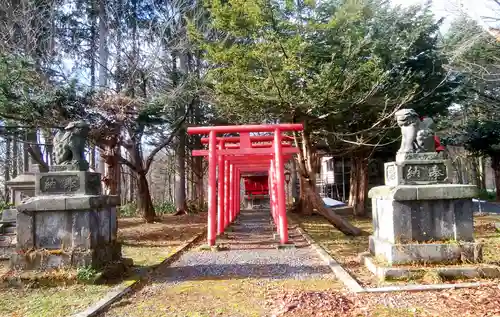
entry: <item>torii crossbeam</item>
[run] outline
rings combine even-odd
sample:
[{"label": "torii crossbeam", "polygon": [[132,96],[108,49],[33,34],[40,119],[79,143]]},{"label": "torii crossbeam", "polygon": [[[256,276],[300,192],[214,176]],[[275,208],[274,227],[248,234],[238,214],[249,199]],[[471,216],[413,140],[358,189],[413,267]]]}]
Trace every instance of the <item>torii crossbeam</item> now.
[{"label": "torii crossbeam", "polygon": [[[208,198],[208,227],[207,242],[209,246],[215,245],[216,236],[223,234],[228,225],[234,221],[240,210],[240,181],[241,173],[258,172],[268,171],[270,185],[271,210],[281,244],[288,244],[288,226],[286,214],[285,180],[284,171],[285,164],[298,149],[292,146],[290,137],[282,136],[283,132],[303,130],[303,124],[279,124],[275,125],[246,125],[199,127],[191,127],[187,129],[188,134],[209,135],[209,138],[202,138],[202,143],[208,144],[208,150],[192,150],[192,156],[207,156],[209,163]],[[217,137],[218,134],[238,132],[239,136],[225,137]],[[270,133],[270,135],[250,136],[250,133],[258,133],[260,132]]]}]

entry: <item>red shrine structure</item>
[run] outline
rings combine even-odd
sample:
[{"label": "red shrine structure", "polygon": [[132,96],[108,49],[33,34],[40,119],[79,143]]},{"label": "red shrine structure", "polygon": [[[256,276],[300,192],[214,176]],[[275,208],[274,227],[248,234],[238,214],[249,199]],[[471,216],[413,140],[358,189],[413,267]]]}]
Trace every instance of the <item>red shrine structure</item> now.
[{"label": "red shrine structure", "polygon": [[[245,191],[254,191],[269,192],[272,216],[282,244],[288,244],[288,226],[286,214],[285,179],[285,163],[300,150],[293,146],[291,137],[281,135],[285,132],[303,130],[303,124],[279,124],[275,125],[247,125],[200,127],[191,127],[186,131],[191,135],[208,135],[208,138],[202,138],[202,144],[208,144],[208,150],[193,150],[191,155],[208,157],[209,164],[208,195],[208,227],[207,242],[209,246],[215,245],[216,236],[223,234],[225,230],[236,218],[240,211],[241,190],[240,186],[242,174],[249,175],[256,173],[267,172],[268,186],[261,186],[265,181],[249,177],[245,181]],[[218,136],[216,135],[229,134],[238,134],[240,135],[228,137]],[[266,133],[269,135],[250,135],[250,133]]]}]

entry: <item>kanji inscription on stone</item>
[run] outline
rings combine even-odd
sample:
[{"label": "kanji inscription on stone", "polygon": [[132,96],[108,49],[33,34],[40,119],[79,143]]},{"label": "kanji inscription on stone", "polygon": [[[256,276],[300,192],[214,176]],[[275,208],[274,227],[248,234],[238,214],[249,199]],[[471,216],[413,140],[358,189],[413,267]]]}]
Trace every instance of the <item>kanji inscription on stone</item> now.
[{"label": "kanji inscription on stone", "polygon": [[421,175],[420,171],[419,166],[409,166],[408,170],[407,171],[407,179],[409,180],[416,179],[420,179],[420,175]]},{"label": "kanji inscription on stone", "polygon": [[65,175],[63,176],[44,176],[40,178],[40,191],[48,193],[69,193],[77,191],[80,187],[80,180],[78,176],[74,175]]},{"label": "kanji inscription on stone", "polygon": [[443,176],[446,174],[440,169],[441,168],[437,165],[438,164],[434,165],[429,169],[429,173],[428,174],[430,179],[433,180],[438,180]]},{"label": "kanji inscription on stone", "polygon": [[403,172],[407,181],[412,181],[423,182],[427,181],[432,182],[440,182],[445,180],[447,176],[446,173],[446,166],[441,163],[435,163],[433,164],[409,164],[404,166]]}]

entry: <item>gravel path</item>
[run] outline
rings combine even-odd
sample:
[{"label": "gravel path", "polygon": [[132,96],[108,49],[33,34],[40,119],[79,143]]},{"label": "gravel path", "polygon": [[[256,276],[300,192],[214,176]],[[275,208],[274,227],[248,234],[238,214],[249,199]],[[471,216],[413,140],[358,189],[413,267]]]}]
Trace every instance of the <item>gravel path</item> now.
[{"label": "gravel path", "polygon": [[323,263],[312,249],[298,232],[295,227],[291,226],[289,234],[291,242],[295,244],[296,248],[290,249],[277,249],[278,242],[273,240],[273,227],[269,211],[242,211],[233,227],[233,232],[229,232],[227,239],[218,239],[218,243],[229,249],[217,252],[199,251],[195,248],[181,256],[179,260],[169,266],[158,270],[155,279],[171,282],[180,281],[195,278],[215,276],[219,277],[235,277],[239,278],[254,277],[276,279],[302,279],[314,277],[321,277],[326,274],[331,274],[330,268]]},{"label": "gravel path", "polygon": [[[290,242],[294,243],[297,248],[277,249],[278,241],[273,240],[273,227],[269,210],[250,210],[241,212],[236,223],[232,225],[233,231],[228,233],[226,238],[218,239],[217,243],[223,246],[223,251],[202,251],[196,246],[186,252],[176,261],[168,266],[159,267],[152,275],[146,285],[122,303],[117,303],[117,307],[124,305],[133,309],[142,305],[141,298],[157,297],[170,287],[187,281],[222,280],[260,279],[263,283],[284,280],[331,280],[334,284],[335,278],[329,267],[325,265],[292,224],[289,229]],[[106,316],[122,315],[112,309],[104,315]]]}]

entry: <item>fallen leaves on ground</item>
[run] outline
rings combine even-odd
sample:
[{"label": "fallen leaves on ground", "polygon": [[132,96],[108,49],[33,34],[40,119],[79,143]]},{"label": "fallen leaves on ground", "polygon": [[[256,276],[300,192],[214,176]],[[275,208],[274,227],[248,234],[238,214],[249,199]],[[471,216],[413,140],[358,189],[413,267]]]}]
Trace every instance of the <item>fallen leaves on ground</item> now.
[{"label": "fallen leaves on ground", "polygon": [[500,285],[496,284],[477,288],[468,288],[428,292],[406,292],[350,294],[338,291],[320,292],[285,291],[269,299],[268,303],[272,316],[295,317],[317,316],[332,317],[344,316],[349,317],[375,316],[382,317],[414,317],[425,317],[429,316],[450,317],[466,316],[471,317],[500,317]]},{"label": "fallen leaves on ground", "polygon": [[354,306],[353,302],[341,293],[339,292],[316,292],[318,291],[308,292],[293,291],[291,292],[287,291],[276,297],[271,314],[273,316],[330,316],[334,317],[347,316],[352,310]]},{"label": "fallen leaves on ground", "polygon": [[201,230],[206,223],[207,213],[199,213],[197,214],[191,214],[175,216],[171,215],[165,215],[161,217],[154,223],[146,223],[142,218],[134,217],[118,219],[118,239],[126,245],[143,246],[153,247],[154,246],[163,246],[176,245],[191,238]]}]

